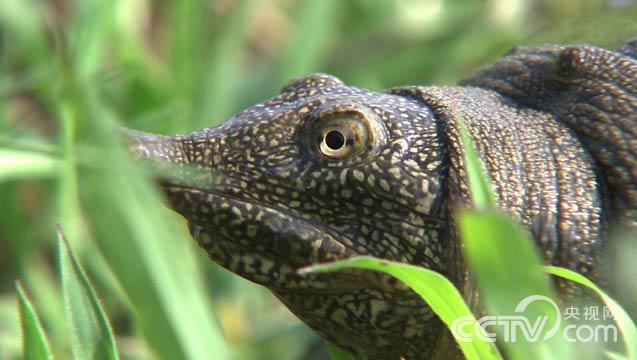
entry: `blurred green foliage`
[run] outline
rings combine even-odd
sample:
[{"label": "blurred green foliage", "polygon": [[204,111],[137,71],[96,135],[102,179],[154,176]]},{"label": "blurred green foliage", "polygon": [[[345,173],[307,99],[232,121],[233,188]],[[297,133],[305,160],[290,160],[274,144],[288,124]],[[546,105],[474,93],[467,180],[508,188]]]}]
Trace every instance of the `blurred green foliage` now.
[{"label": "blurred green foliage", "polygon": [[[209,357],[222,358],[226,353],[238,359],[300,359],[313,345],[316,337],[263,289],[231,274],[208,261],[189,238],[183,220],[163,207],[145,174],[128,163],[113,129],[116,124],[151,132],[174,133],[215,125],[243,108],[274,95],[285,82],[298,75],[318,71],[331,73],[354,85],[376,89],[405,84],[452,84],[470,71],[556,23],[578,19],[622,1],[440,0],[221,0],[217,1],[83,0],[1,0],[0,5],[0,245],[0,359],[21,358],[14,279],[23,279],[58,358],[69,358],[71,349],[55,262],[55,224],[60,222],[96,287],[115,330],[122,358],[200,358],[214,344]],[[565,41],[579,40],[570,27]]]}]

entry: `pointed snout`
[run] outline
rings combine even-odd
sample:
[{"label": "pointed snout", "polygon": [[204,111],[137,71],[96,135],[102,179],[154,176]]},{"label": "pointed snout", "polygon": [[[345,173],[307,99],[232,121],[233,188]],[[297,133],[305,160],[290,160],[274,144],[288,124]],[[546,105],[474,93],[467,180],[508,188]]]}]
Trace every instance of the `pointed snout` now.
[{"label": "pointed snout", "polygon": [[189,158],[185,151],[183,138],[180,136],[170,136],[153,134],[127,129],[121,129],[126,136],[129,148],[138,160],[143,160],[165,162],[177,164],[185,164],[189,163]]},{"label": "pointed snout", "polygon": [[192,167],[202,167],[213,168],[220,164],[221,158],[221,152],[220,145],[223,135],[218,133],[214,127],[185,134],[171,135],[161,135],[146,133],[134,130],[126,129],[121,129],[127,139],[130,151],[140,160],[171,163],[175,165],[189,165]]},{"label": "pointed snout", "polygon": [[220,162],[218,142],[213,131],[206,130],[180,135],[161,135],[146,133],[128,129],[122,129],[127,141],[129,149],[137,162],[148,164],[164,186],[177,185],[193,188],[200,188],[204,189],[210,187],[215,165]]}]

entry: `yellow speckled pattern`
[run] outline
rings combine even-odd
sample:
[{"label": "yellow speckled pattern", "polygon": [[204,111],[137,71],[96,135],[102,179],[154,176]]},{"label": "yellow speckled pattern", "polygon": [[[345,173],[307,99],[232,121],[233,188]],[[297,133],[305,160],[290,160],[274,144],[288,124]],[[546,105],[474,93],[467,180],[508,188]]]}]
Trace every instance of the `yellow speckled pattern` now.
[{"label": "yellow speckled pattern", "polygon": [[243,277],[268,287],[282,302],[324,338],[368,359],[416,359],[460,357],[448,332],[420,299],[401,283],[383,274],[363,270],[301,276],[295,272],[299,267],[363,254],[420,265],[444,274],[463,290],[468,276],[452,211],[458,204],[469,204],[467,181],[457,125],[459,119],[465,122],[494,182],[500,207],[522,223],[534,237],[547,263],[568,267],[600,281],[599,263],[611,221],[634,222],[637,205],[637,61],[630,43],[620,53],[587,46],[551,46],[514,50],[492,66],[480,70],[458,87],[405,86],[378,93],[345,85],[335,77],[318,73],[291,81],[276,97],[238,113],[221,126],[183,135],[167,136],[134,133],[131,147],[140,156],[203,170],[193,186],[185,171],[181,181],[164,182],[165,191],[174,209],[188,220],[192,234],[211,259]]}]

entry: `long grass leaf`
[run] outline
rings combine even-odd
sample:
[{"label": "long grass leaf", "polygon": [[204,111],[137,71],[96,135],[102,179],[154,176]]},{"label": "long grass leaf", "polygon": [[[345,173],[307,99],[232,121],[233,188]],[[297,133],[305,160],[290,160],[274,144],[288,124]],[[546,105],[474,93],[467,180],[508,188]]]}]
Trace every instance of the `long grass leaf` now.
[{"label": "long grass leaf", "polygon": [[464,341],[458,338],[459,332],[452,331],[463,353],[467,359],[500,359],[499,354],[493,343],[483,341],[476,332],[476,320],[461,295],[451,282],[442,275],[434,271],[412,265],[388,261],[366,256],[362,256],[332,263],[317,265],[301,269],[300,273],[311,273],[335,271],[351,268],[359,268],[384,272],[397,278],[412,288],[431,308],[450,329],[454,327],[454,322],[461,318],[466,320],[463,324],[463,329],[473,333],[472,341]]},{"label": "long grass leaf", "polygon": [[204,77],[198,76],[197,79],[202,79],[195,113],[193,119],[196,128],[210,127],[221,122],[235,111],[237,90],[242,73],[241,64],[241,57],[247,45],[248,36],[247,25],[256,3],[254,0],[240,0],[235,3],[229,17],[215,40],[215,46],[210,50],[210,54],[204,57],[211,60],[205,64]]},{"label": "long grass leaf", "polygon": [[16,286],[18,297],[18,302],[22,328],[23,356],[25,360],[34,360],[53,359],[48,340],[40,322],[39,318],[33,306],[27,296],[25,291],[19,281],[16,281]]},{"label": "long grass leaf", "polygon": [[74,358],[80,360],[85,359],[114,360],[119,359],[111,326],[96,294],[88,278],[70,249],[62,231],[58,227],[58,244],[63,293],[71,334],[71,339]]},{"label": "long grass leaf", "polygon": [[[476,279],[481,295],[490,315],[503,316],[519,315],[527,318],[531,325],[539,319],[547,319],[538,341],[519,335],[516,341],[505,339],[504,327],[496,327],[499,335],[512,358],[523,359],[530,354],[534,359],[547,359],[557,355],[562,358],[570,353],[570,347],[561,337],[553,336],[542,342],[543,337],[559,324],[560,310],[555,306],[556,295],[552,292],[547,278],[541,271],[541,261],[531,240],[514,222],[498,212],[461,212],[459,218],[459,225],[470,267]],[[515,308],[520,302],[534,295],[539,301],[533,301],[533,306],[529,306],[523,313],[518,313]]]},{"label": "long grass leaf", "polygon": [[589,12],[580,16],[567,18],[557,23],[551,24],[540,32],[527,39],[526,44],[565,43],[586,43],[608,48],[618,48],[626,39],[637,34],[637,22],[634,21],[637,17],[637,7],[634,2],[628,6],[621,6],[614,8],[607,8]]},{"label": "long grass leaf", "polygon": [[327,350],[330,356],[330,360],[351,360],[352,358],[350,354],[346,351],[332,344],[326,344]]},{"label": "long grass leaf", "polygon": [[[498,316],[524,315],[531,324],[538,319],[546,319],[546,325],[541,329],[547,329],[542,336],[559,327],[559,309],[555,303],[556,297],[549,284],[548,279],[541,271],[542,262],[531,238],[513,221],[496,210],[496,199],[490,179],[481,160],[476,151],[468,131],[462,121],[458,121],[473,204],[478,211],[461,211],[458,215],[459,227],[469,265],[476,280],[484,303],[490,314]],[[552,337],[544,341],[538,341],[522,336],[515,341],[511,339],[504,339],[504,344],[511,358],[523,359],[529,354],[538,359],[549,359],[555,356],[568,357],[571,352],[569,344],[559,337]],[[522,301],[533,296],[546,301],[534,301],[532,306],[528,307],[524,314],[516,314],[516,306]],[[497,327],[501,339],[505,336],[503,327]]]},{"label": "long grass leaf", "polygon": [[585,286],[591,289],[600,296],[610,311],[618,325],[623,338],[627,357],[632,360],[637,359],[637,328],[634,322],[625,310],[614,300],[590,280],[580,274],[565,268],[553,266],[543,266],[544,271],[550,274],[558,276]]},{"label": "long grass leaf", "polygon": [[491,208],[496,207],[496,199],[492,184],[483,164],[476,150],[470,135],[463,121],[460,118],[457,123],[460,133],[460,137],[465,154],[465,162],[470,191],[474,207],[478,209]]},{"label": "long grass leaf", "polygon": [[325,57],[326,50],[329,45],[337,25],[337,15],[339,7],[342,6],[342,2],[335,0],[326,0],[318,1],[306,0],[301,2],[297,13],[295,17],[297,21],[295,30],[293,36],[284,52],[281,60],[279,84],[284,84],[292,78],[311,72],[316,72],[318,66]]},{"label": "long grass leaf", "polygon": [[4,149],[0,148],[0,182],[13,179],[26,178],[49,177],[55,175],[56,171],[60,164],[60,161],[48,155],[34,152],[8,149]]},{"label": "long grass leaf", "polygon": [[228,350],[205,293],[199,268],[192,252],[193,243],[171,213],[164,207],[152,181],[132,163],[129,154],[121,148],[113,116],[98,104],[95,99],[86,99],[82,107],[94,130],[87,139],[102,148],[94,166],[81,171],[82,203],[94,231],[94,235],[101,250],[134,307],[136,316],[149,342],[162,358],[197,359],[213,358],[228,359]]}]

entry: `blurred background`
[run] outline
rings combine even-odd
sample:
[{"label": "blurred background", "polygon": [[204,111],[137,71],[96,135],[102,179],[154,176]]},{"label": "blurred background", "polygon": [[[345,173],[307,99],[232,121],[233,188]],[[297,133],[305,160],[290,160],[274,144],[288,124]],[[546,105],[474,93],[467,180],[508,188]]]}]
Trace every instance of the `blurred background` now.
[{"label": "blurred background", "polygon": [[[163,358],[168,359],[304,359],[320,344],[314,334],[282,306],[268,291],[233,275],[208,260],[189,237],[183,219],[167,210],[143,171],[130,164],[114,129],[118,125],[156,133],[178,133],[216,125],[237,111],[273,96],[290,78],[312,72],[328,72],[353,85],[374,89],[411,84],[453,84],[476,67],[488,63],[517,44],[589,41],[613,48],[635,28],[635,1],[621,0],[315,0],[47,0],[0,0],[0,359],[21,359],[21,346],[13,280],[22,279],[42,319],[58,359],[70,358],[69,330],[59,285],[55,243],[55,224],[60,224],[95,285],[115,329],[123,359]],[[599,13],[621,13],[605,23]]]}]

